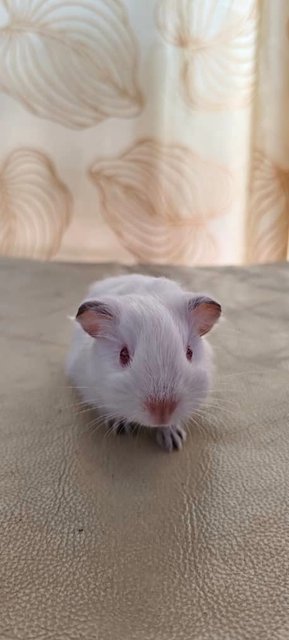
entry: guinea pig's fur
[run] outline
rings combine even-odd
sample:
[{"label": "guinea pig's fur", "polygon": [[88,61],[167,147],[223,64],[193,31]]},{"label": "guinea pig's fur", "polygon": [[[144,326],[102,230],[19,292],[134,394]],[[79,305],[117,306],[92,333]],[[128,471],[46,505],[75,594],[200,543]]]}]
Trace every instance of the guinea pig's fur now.
[{"label": "guinea pig's fur", "polygon": [[[76,316],[76,325],[68,362],[68,374],[85,402],[95,407],[115,425],[134,423],[155,428],[162,435],[161,442],[168,450],[180,447],[184,438],[183,424],[206,397],[210,386],[212,374],[212,350],[202,336],[210,330],[221,314],[221,306],[206,295],[186,293],[177,283],[165,278],[157,278],[134,274],[105,279],[92,285]],[[174,429],[176,438],[166,436]]]}]

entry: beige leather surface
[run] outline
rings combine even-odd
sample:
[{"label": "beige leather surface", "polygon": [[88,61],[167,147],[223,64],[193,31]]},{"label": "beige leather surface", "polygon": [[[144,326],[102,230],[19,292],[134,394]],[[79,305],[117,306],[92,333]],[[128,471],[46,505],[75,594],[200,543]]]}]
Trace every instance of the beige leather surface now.
[{"label": "beige leather surface", "polygon": [[[65,316],[74,312],[87,284],[95,278],[120,271],[117,267],[106,267],[0,262],[1,303],[1,337],[0,586],[1,600],[0,639],[8,640],[289,640],[289,384],[289,339],[288,265],[246,269],[210,269],[178,272],[182,280],[194,289],[207,289],[221,300],[228,319],[211,336],[216,349],[218,371],[216,390],[201,418],[191,425],[188,441],[182,452],[168,455],[159,450],[146,432],[135,438],[107,437],[102,427],[93,433],[91,413],[78,414],[75,397],[66,385],[63,368],[71,328]],[[174,275],[176,271],[158,269],[154,272]]]}]

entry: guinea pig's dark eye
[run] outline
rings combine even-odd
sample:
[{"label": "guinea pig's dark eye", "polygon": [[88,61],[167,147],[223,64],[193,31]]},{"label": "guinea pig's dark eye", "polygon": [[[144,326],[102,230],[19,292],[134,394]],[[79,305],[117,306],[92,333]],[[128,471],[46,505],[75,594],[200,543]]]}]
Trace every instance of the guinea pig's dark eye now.
[{"label": "guinea pig's dark eye", "polygon": [[120,352],[120,362],[123,367],[127,366],[129,364],[130,360],[130,355],[127,347],[126,346],[122,348]]},{"label": "guinea pig's dark eye", "polygon": [[186,356],[188,361],[191,361],[193,356],[193,352],[191,348],[188,345],[186,352]]}]

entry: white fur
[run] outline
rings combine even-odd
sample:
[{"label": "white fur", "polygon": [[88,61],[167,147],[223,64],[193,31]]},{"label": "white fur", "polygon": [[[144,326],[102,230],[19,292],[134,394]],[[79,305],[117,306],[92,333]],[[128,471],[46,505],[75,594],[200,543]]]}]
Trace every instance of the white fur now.
[{"label": "white fur", "polygon": [[[210,385],[212,370],[212,352],[206,340],[198,336],[188,311],[188,300],[194,298],[194,294],[185,293],[177,283],[167,279],[140,275],[124,275],[92,284],[86,300],[97,300],[113,302],[117,311],[117,322],[114,330],[108,336],[95,338],[89,336],[77,322],[67,365],[68,375],[86,402],[98,408],[103,415],[147,426],[154,426],[151,416],[145,405],[146,400],[151,397],[168,398],[173,396],[179,398],[179,403],[172,416],[170,427],[188,419],[205,398]],[[132,360],[129,366],[124,369],[119,363],[119,352],[125,344],[132,355]],[[186,349],[189,344],[193,351],[192,363],[187,361]]]}]

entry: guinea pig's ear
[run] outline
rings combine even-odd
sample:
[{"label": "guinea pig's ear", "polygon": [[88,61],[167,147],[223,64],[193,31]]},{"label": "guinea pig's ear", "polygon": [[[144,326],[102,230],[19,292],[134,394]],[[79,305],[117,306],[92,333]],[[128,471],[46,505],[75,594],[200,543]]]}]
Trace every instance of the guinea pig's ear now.
[{"label": "guinea pig's ear", "polygon": [[98,301],[89,300],[81,304],[76,315],[76,320],[89,335],[95,338],[103,335],[109,333],[115,321],[115,311],[111,304]]},{"label": "guinea pig's ear", "polygon": [[208,297],[203,295],[199,295],[189,299],[188,306],[189,311],[193,326],[197,331],[199,336],[202,336],[209,332],[220,317],[221,313],[221,306],[219,303]]}]

